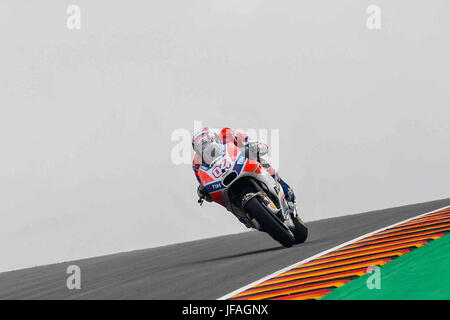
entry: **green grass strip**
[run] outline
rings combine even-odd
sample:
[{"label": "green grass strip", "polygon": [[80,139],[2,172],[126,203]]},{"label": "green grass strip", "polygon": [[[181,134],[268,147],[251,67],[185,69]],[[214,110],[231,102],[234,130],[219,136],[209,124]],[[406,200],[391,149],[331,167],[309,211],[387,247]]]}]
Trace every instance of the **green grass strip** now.
[{"label": "green grass strip", "polygon": [[414,250],[388,263],[380,268],[381,274],[381,289],[369,289],[367,285],[367,280],[373,280],[373,274],[369,273],[352,281],[345,285],[334,290],[329,294],[322,298],[324,300],[435,300],[450,299],[450,234],[433,241],[420,248]]}]

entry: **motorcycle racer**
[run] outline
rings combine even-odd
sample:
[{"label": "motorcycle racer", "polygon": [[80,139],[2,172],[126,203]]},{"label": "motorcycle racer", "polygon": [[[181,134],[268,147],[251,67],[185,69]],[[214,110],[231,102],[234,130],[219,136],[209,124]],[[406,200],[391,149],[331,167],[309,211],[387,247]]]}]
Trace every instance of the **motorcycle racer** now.
[{"label": "motorcycle racer", "polygon": [[[205,165],[210,166],[221,155],[222,151],[223,145],[227,143],[233,143],[240,149],[246,152],[249,158],[257,160],[275,181],[279,182],[283,189],[290,208],[294,211],[296,198],[293,190],[284,182],[276,171],[264,157],[268,154],[269,148],[266,144],[261,143],[257,141],[251,141],[248,135],[229,128],[223,128],[219,130],[215,130],[205,127],[195,133],[192,140],[192,146],[195,153],[193,161],[193,170],[199,184],[197,191],[200,203],[204,200],[210,202],[212,201],[206,188],[201,184],[198,172],[201,165]],[[251,225],[246,224],[247,227],[251,227]]]}]

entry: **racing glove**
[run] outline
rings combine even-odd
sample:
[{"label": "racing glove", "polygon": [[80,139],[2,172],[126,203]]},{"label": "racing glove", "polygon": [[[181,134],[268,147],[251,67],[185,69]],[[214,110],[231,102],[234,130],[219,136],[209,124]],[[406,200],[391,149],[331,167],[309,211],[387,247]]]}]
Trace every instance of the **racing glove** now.
[{"label": "racing glove", "polygon": [[205,199],[208,202],[212,202],[212,200],[210,196],[208,190],[207,192],[206,188],[201,184],[200,183],[197,189],[197,193],[199,198],[199,201],[197,201],[201,204]]},{"label": "racing glove", "polygon": [[260,157],[266,155],[268,152],[268,146],[265,144],[257,142],[251,142],[247,144],[248,148],[248,157],[251,159],[258,160],[259,162]]}]

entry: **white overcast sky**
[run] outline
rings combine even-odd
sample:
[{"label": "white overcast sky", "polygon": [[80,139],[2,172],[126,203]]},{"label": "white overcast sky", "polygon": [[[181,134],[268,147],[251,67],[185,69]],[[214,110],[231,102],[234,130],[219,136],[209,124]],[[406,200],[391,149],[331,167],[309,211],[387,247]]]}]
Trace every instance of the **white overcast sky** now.
[{"label": "white overcast sky", "polygon": [[[450,197],[450,128],[450,1],[356,1],[344,0],[304,1],[234,0],[108,1],[104,0],[40,1],[1,0],[0,5],[0,170],[0,271],[245,231],[244,227],[217,205],[207,204],[200,208],[196,203],[196,182],[189,164],[175,165],[171,160],[171,151],[177,143],[170,140],[175,129],[184,128],[191,131],[196,119],[210,126],[280,130],[280,174],[296,190],[303,218],[307,221]],[[81,30],[70,31],[66,28],[67,8],[71,3],[81,7]],[[381,30],[368,30],[366,8],[373,3],[381,7]]]}]

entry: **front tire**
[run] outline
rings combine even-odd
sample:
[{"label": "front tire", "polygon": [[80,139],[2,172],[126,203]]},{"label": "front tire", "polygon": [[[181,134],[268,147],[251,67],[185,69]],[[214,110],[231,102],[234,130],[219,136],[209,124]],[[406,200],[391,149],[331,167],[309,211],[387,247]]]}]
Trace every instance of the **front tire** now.
[{"label": "front tire", "polygon": [[285,247],[291,247],[295,243],[295,239],[294,235],[290,232],[288,228],[274,217],[261,203],[258,197],[254,197],[246,203],[245,208],[247,212],[252,218],[256,219],[261,226],[262,231],[267,233],[275,240]]}]

